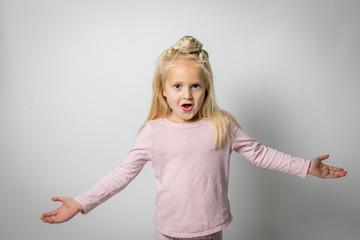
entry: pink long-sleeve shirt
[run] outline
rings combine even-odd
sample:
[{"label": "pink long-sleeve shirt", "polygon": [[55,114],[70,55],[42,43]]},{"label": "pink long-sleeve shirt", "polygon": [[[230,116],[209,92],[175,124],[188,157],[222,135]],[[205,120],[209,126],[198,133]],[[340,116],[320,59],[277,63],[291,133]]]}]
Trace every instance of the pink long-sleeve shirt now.
[{"label": "pink long-sleeve shirt", "polygon": [[116,168],[96,185],[75,199],[83,208],[86,213],[126,187],[137,175],[148,161],[151,161],[155,172],[156,188],[155,226],[159,232],[172,237],[187,238],[202,236],[214,233],[223,229],[231,222],[232,218],[228,196],[229,164],[232,151],[236,151],[256,165],[260,167],[272,169],[305,178],[311,161],[290,156],[270,148],[260,145],[258,141],[246,135],[241,128],[228,121],[233,137],[232,141],[226,142],[221,148],[214,150],[215,133],[212,124],[207,118],[191,123],[173,123],[165,118],[147,122],[145,126],[140,133],[133,147],[127,154],[122,164]]}]

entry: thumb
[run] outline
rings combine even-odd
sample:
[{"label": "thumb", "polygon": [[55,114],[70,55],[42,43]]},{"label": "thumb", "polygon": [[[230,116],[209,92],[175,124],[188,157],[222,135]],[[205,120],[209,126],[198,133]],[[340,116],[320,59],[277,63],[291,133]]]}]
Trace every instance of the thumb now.
[{"label": "thumb", "polygon": [[329,158],[329,155],[321,155],[323,156],[319,156],[318,158],[321,162],[322,161]]},{"label": "thumb", "polygon": [[58,201],[63,202],[64,198],[62,197],[56,196],[58,197],[53,197],[52,200],[54,201]]}]

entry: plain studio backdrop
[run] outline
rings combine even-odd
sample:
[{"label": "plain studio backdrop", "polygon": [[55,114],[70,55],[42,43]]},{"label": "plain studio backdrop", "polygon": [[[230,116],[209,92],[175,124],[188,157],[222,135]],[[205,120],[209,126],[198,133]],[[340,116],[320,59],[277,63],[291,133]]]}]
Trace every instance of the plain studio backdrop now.
[{"label": "plain studio backdrop", "polygon": [[0,5],[0,201],[0,240],[21,239],[155,239],[153,220],[155,200],[155,184],[151,161],[126,189],[85,216],[79,214],[67,223],[56,225],[42,223],[40,215],[61,205],[50,200],[57,195],[74,197],[88,189],[119,164],[136,139],[138,130],[146,118],[150,108],[152,79],[158,55],[185,35],[192,35],[199,39],[209,53],[214,74],[215,88],[218,104],[235,115],[246,132],[266,145],[292,155],[308,159],[324,154],[330,154],[329,164],[346,168],[350,174],[344,179],[326,180],[308,176],[306,181],[296,177],[256,167],[238,154],[232,154],[229,194],[234,220],[224,232],[225,240],[355,240],[360,236],[359,151],[360,55],[360,1],[337,0],[219,1],[174,1],[170,0],[156,1],[37,1],[1,0]]}]

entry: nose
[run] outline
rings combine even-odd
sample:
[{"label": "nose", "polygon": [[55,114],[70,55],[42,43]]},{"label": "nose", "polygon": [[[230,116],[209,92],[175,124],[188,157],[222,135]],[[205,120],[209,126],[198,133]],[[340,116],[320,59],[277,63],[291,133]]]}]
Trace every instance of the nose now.
[{"label": "nose", "polygon": [[187,88],[186,87],[183,91],[183,98],[186,99],[192,99],[192,93],[191,89]]}]

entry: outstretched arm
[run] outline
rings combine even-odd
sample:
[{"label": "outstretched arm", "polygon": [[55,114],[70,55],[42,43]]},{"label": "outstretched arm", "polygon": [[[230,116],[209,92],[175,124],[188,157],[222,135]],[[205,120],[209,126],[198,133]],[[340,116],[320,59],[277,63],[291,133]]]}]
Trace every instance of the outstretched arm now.
[{"label": "outstretched arm", "polygon": [[57,209],[53,211],[46,213],[41,216],[41,220],[44,222],[49,223],[61,223],[69,220],[78,213],[83,211],[82,206],[73,199],[72,198],[64,197],[53,197],[52,200],[54,201],[58,201],[62,202],[62,205]]},{"label": "outstretched arm", "polygon": [[311,160],[311,162],[309,168],[308,173],[320,178],[334,178],[345,177],[347,173],[343,168],[339,168],[327,165],[322,163],[322,161],[330,157],[328,156],[330,155],[322,155]]}]

